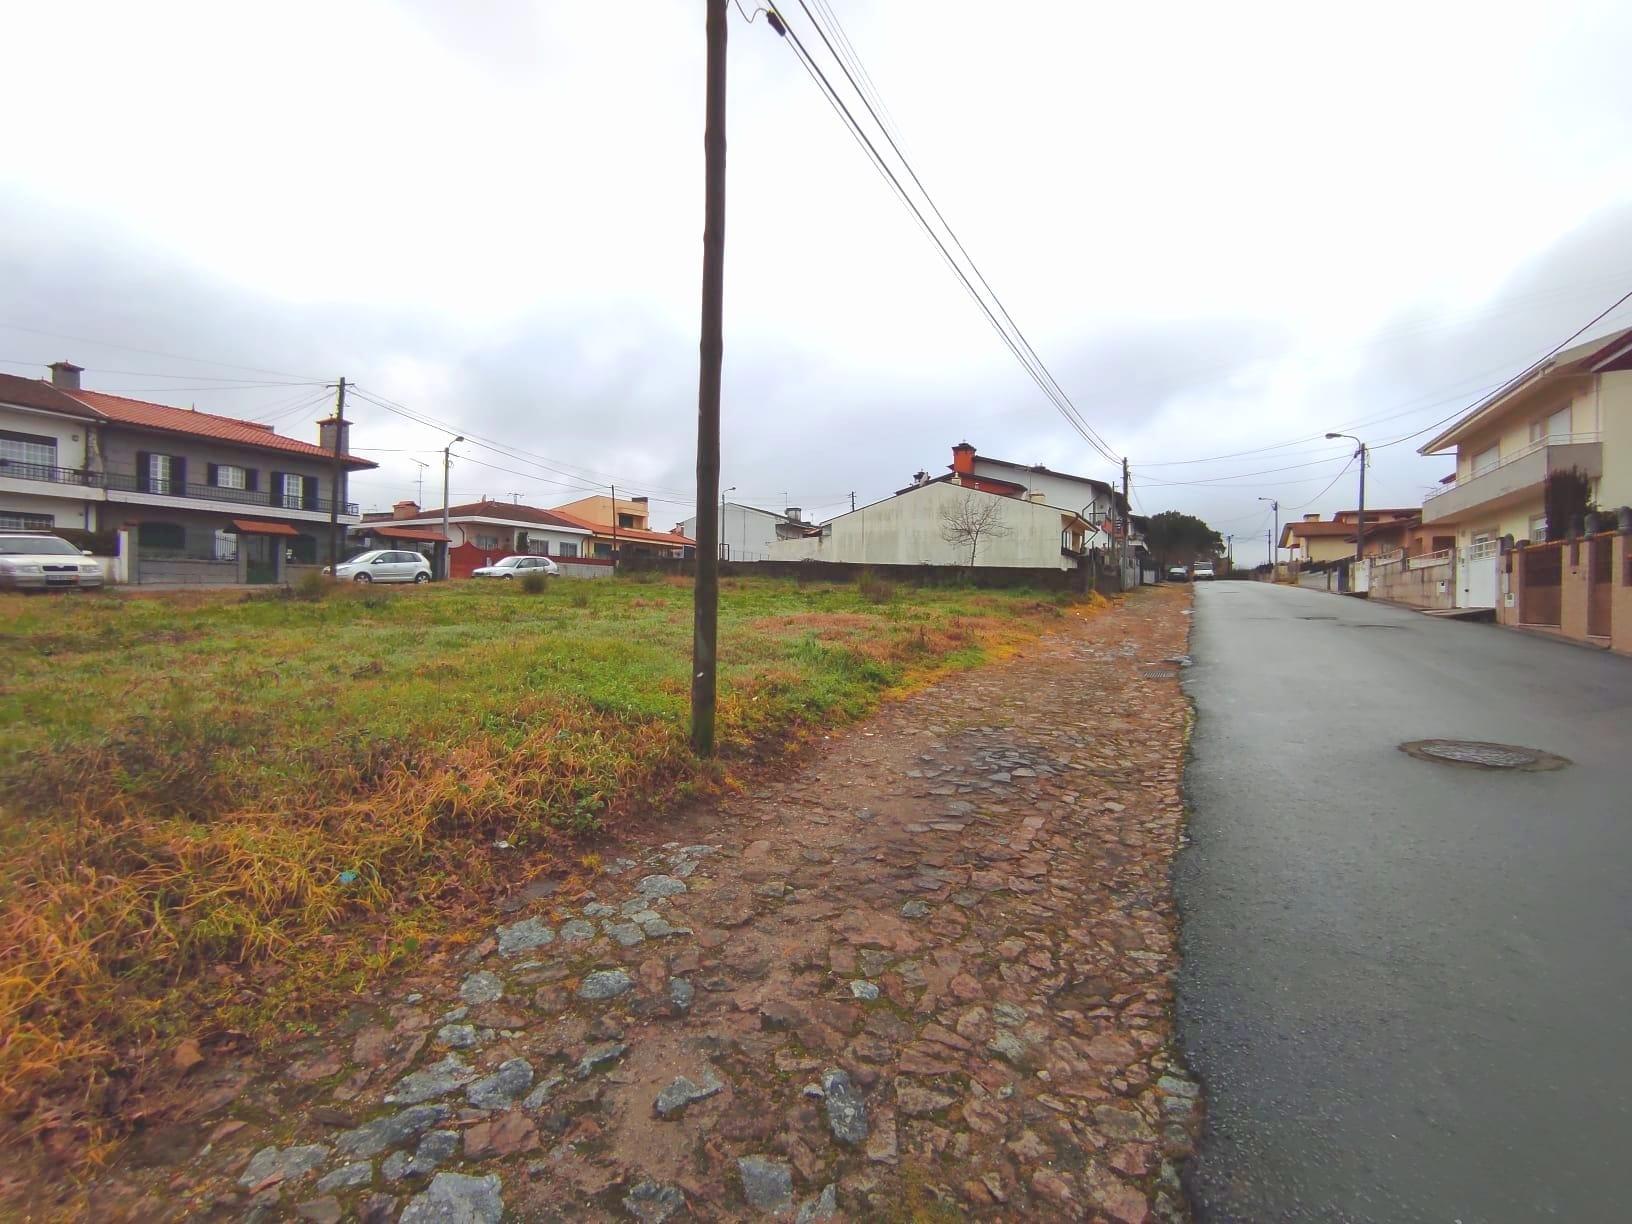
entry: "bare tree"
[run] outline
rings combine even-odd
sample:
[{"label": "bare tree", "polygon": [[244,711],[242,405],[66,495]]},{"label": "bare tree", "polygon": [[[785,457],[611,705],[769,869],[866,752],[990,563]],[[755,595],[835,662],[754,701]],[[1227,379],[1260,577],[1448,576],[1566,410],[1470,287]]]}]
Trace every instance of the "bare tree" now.
[{"label": "bare tree", "polygon": [[961,500],[943,505],[939,512],[941,538],[950,545],[960,548],[967,547],[970,554],[969,564],[972,569],[975,565],[982,540],[1005,537],[1011,534],[1011,529],[1003,520],[1003,499],[996,495],[966,492]]}]

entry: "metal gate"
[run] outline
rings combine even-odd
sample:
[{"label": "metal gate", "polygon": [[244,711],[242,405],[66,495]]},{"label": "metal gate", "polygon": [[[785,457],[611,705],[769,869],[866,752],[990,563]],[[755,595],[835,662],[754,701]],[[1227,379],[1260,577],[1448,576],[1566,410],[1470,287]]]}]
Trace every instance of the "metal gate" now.
[{"label": "metal gate", "polygon": [[1611,637],[1611,605],[1613,588],[1611,582],[1615,536],[1604,534],[1588,539],[1589,561],[1588,636],[1604,638]]},{"label": "metal gate", "polygon": [[1500,543],[1493,540],[1477,542],[1468,548],[1459,550],[1456,584],[1456,606],[1460,608],[1496,608]]}]

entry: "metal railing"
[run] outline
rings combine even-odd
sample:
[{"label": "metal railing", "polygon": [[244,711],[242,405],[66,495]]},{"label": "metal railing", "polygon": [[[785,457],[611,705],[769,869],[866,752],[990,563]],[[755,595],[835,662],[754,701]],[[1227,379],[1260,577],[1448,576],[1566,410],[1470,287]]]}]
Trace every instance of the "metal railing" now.
[{"label": "metal railing", "polygon": [[1407,563],[1407,568],[1413,570],[1431,568],[1437,566],[1451,564],[1453,555],[1453,550],[1445,549],[1408,558]]},{"label": "metal railing", "polygon": [[73,485],[85,487],[101,487],[101,474],[80,469],[66,468],[0,458],[0,477]]},{"label": "metal railing", "polygon": [[[333,504],[331,497],[287,498],[270,490],[252,490],[193,483],[178,487],[175,481],[142,482],[134,473],[100,472],[0,459],[0,477],[38,481],[62,485],[193,499],[226,502],[248,506],[292,509],[329,513]],[[359,513],[358,503],[344,502],[340,512],[351,516]]]},{"label": "metal railing", "polygon": [[1425,503],[1485,476],[1492,474],[1511,464],[1552,446],[1595,443],[1602,441],[1599,432],[1554,434],[1532,441],[1515,451],[1500,457],[1497,462],[1472,470],[1466,480],[1457,480],[1429,492],[1424,497]]}]

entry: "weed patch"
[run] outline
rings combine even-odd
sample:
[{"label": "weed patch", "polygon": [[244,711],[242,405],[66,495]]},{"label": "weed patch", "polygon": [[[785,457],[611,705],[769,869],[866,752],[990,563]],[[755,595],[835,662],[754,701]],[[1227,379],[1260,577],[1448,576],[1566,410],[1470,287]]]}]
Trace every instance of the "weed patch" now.
[{"label": "weed patch", "polygon": [[694,759],[686,740],[690,644],[690,581],[605,579],[549,586],[565,598],[518,599],[501,584],[454,584],[404,593],[322,582],[274,597],[218,592],[47,602],[0,596],[0,647],[9,659],[0,712],[0,1130],[37,1135],[45,1126],[111,1126],[119,1093],[154,1052],[182,1035],[227,1028],[264,1041],[307,1023],[407,959],[460,938],[468,917],[523,868],[532,873],[594,869],[593,835],[614,823],[721,785],[729,764],[783,751],[805,728],[865,714],[885,695],[1014,648],[1059,615],[1058,606],[1031,595],[950,590],[894,592],[882,603],[852,587],[744,578],[722,584],[718,736],[723,764]]}]

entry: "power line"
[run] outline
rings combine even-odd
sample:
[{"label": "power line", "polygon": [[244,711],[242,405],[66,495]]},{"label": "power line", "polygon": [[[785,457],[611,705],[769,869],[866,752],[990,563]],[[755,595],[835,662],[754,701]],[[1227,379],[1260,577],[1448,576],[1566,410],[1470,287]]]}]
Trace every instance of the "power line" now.
[{"label": "power line", "polygon": [[[1037,369],[1046,379],[1056,406],[1065,412],[1060,401],[1069,406],[1068,421],[1079,428],[1107,460],[1117,463],[1118,457],[1088,423],[1053,376],[966,249],[922,182],[866,90],[859,84],[842,54],[834,46],[822,24],[811,12],[804,0],[797,0],[801,9],[833,56],[932,212]],[[827,7],[827,13],[837,32],[840,28],[837,19]],[[853,49],[849,47],[858,69],[865,74]],[[842,39],[848,48],[848,39]]]},{"label": "power line", "polygon": [[1119,463],[1120,459],[1087,422],[1034,351],[949,225],[841,58],[818,22],[801,0],[800,5],[864,105],[941,224],[1008,323],[1006,329],[911,196],[791,26],[783,24],[789,44],[798,59],[874,164],[921,226],[1009,350],[1072,428],[1110,462]]},{"label": "power line", "polygon": [[1349,462],[1336,474],[1328,485],[1308,501],[1298,506],[1281,507],[1289,512],[1301,510],[1321,500],[1350,469],[1358,456],[1358,452],[1351,454]]},{"label": "power line", "polygon": [[0,321],[0,329],[22,332],[131,352],[135,352],[197,364],[275,375],[279,377],[314,382],[322,381],[291,372],[197,358],[127,345]]},{"label": "power line", "polygon": [[1532,363],[1504,383],[1492,394],[1477,400],[1456,412],[1417,431],[1370,448],[1374,450],[1408,441],[1439,427],[1471,411],[1493,398],[1497,398],[1521,384],[1533,373],[1595,325],[1611,314],[1632,298],[1632,290],[1628,290],[1612,304]]}]

